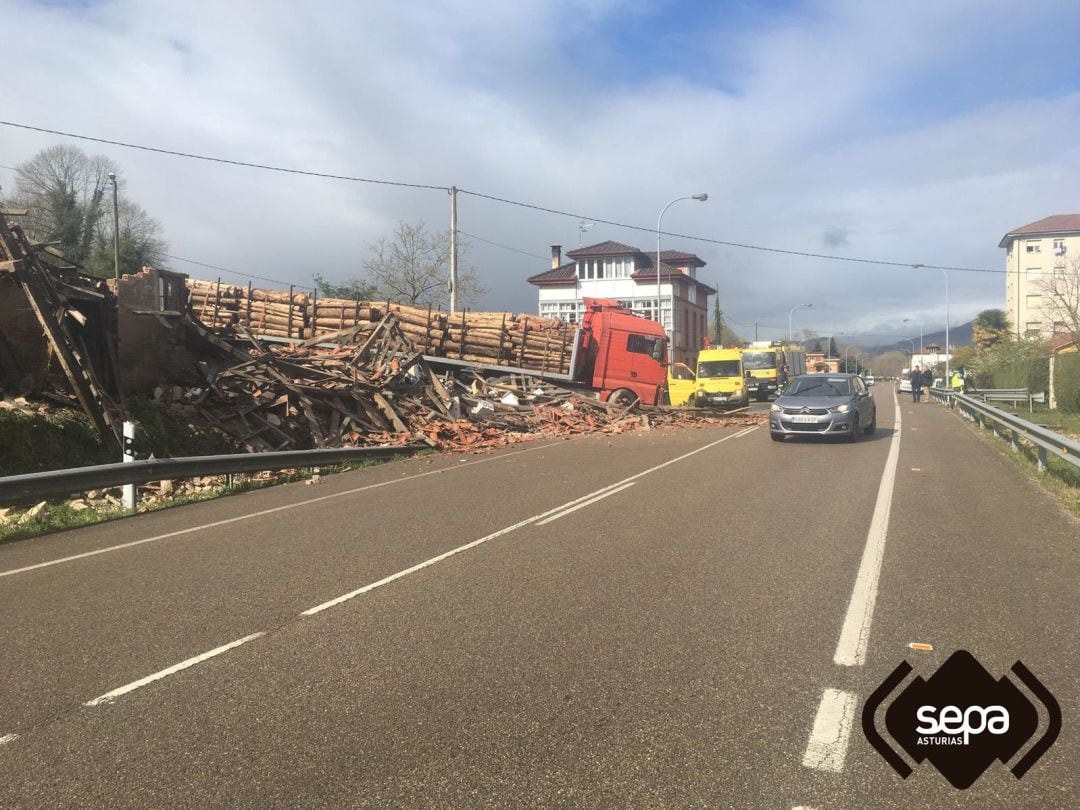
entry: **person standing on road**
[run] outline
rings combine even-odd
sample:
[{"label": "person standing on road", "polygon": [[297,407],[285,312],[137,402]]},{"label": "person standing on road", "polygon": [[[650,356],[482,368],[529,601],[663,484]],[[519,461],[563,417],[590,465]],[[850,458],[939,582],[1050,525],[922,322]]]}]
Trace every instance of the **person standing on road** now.
[{"label": "person standing on road", "polygon": [[913,403],[917,403],[920,401],[923,378],[920,366],[915,365],[910,374],[910,381]]},{"label": "person standing on road", "polygon": [[931,401],[931,391],[933,384],[934,377],[932,367],[927,365],[922,373],[922,383],[926,390],[926,400],[927,402]]},{"label": "person standing on road", "polygon": [[964,381],[959,371],[958,370],[953,372],[950,384],[951,389],[955,392],[962,392],[964,387]]}]

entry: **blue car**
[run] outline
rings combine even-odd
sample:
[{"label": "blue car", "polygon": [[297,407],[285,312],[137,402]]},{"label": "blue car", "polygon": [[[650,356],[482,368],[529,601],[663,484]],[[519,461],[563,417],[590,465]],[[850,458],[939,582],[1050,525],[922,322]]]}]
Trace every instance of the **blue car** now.
[{"label": "blue car", "polygon": [[857,440],[859,434],[873,434],[876,429],[876,405],[864,380],[856,374],[822,374],[798,375],[787,385],[770,410],[770,436],[775,441],[781,441],[789,435],[841,436],[852,442]]}]

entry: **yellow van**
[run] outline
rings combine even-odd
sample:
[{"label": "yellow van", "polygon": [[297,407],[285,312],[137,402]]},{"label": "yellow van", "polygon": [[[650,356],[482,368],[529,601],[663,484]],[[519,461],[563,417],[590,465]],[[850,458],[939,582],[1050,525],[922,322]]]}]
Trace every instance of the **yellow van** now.
[{"label": "yellow van", "polygon": [[745,407],[750,403],[745,380],[741,349],[734,348],[722,349],[704,349],[698,354],[697,370],[692,370],[684,364],[678,363],[669,369],[668,381],[669,399],[673,406],[694,405],[700,407]]}]

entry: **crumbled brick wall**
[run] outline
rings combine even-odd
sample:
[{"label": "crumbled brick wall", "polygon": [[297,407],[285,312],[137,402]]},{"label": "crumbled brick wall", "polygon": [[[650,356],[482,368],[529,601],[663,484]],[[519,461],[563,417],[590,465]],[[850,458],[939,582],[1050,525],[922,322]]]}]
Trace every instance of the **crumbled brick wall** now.
[{"label": "crumbled brick wall", "polygon": [[[192,352],[186,343],[186,330],[174,323],[171,328],[168,319],[137,313],[157,310],[159,303],[159,273],[151,268],[145,268],[138,273],[121,277],[118,287],[118,353],[121,392],[126,396],[151,393],[161,380],[174,381],[184,374],[190,375],[198,358]],[[117,287],[116,282],[111,282],[110,287]]]}]

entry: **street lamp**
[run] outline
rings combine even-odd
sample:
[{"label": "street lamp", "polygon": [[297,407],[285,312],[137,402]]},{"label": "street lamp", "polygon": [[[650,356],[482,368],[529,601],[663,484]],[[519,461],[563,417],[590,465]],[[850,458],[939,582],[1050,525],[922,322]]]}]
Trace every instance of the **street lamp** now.
[{"label": "street lamp", "polygon": [[[948,272],[943,268],[939,268],[943,275],[945,286],[946,324],[945,336],[946,338],[945,355],[946,353],[945,384],[947,389],[951,378],[951,359],[950,330],[949,326],[950,316],[949,286],[948,279]],[[922,264],[912,265],[913,269],[930,269]]]},{"label": "street lamp", "polygon": [[912,322],[918,323],[920,329],[920,333],[919,344],[920,354],[924,354],[923,339],[923,321],[916,321],[910,318],[904,318],[903,323]]},{"label": "street lamp", "polygon": [[[657,289],[657,320],[662,326],[661,263],[660,257],[661,229],[662,219],[667,210],[675,203],[684,200],[708,201],[708,193],[701,193],[677,198],[666,204],[659,214],[656,233],[656,267]],[[673,281],[672,292],[670,333],[669,354],[669,364],[673,363],[674,353],[673,355],[675,332],[675,294]]]},{"label": "street lamp", "polygon": [[789,315],[789,343],[793,343],[792,321],[792,317],[795,310],[802,308],[812,308],[812,304],[808,303],[809,304],[801,304],[797,305],[790,310]]},{"label": "street lamp", "polygon": [[118,201],[117,178],[115,172],[109,172],[108,177],[111,182],[113,187],[114,227],[114,273],[117,283],[120,277],[119,264],[119,236],[118,213]]},{"label": "street lamp", "polygon": [[845,347],[844,352],[844,359],[843,357],[844,365],[844,372],[847,373],[849,369],[848,368],[848,353],[852,346],[850,345]]}]

